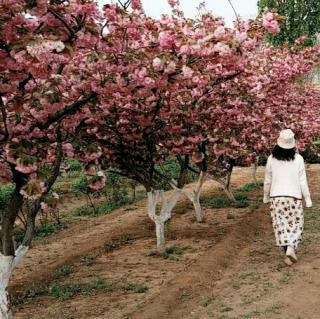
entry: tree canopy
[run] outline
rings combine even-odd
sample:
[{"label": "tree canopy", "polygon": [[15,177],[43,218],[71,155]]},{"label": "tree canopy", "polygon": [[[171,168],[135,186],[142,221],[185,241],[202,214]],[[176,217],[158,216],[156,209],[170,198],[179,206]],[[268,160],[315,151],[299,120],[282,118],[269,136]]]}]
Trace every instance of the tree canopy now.
[{"label": "tree canopy", "polygon": [[281,29],[280,33],[269,37],[271,42],[276,45],[281,45],[287,42],[291,45],[301,36],[306,36],[309,38],[304,42],[304,46],[312,45],[316,42],[320,27],[320,0],[260,0],[258,2],[259,12],[262,13],[267,9],[276,11],[287,19]]}]

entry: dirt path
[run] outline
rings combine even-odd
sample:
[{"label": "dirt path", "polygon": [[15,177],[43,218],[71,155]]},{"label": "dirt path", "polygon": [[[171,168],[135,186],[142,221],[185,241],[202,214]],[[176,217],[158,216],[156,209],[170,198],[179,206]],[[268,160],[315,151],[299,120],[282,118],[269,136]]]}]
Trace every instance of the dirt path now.
[{"label": "dirt path", "polygon": [[[131,237],[137,239],[154,237],[154,228],[152,223],[147,216],[146,206],[147,208],[146,199],[124,208],[119,209],[114,213],[93,218],[87,217],[79,218],[78,225],[75,225],[41,242],[34,242],[34,246],[14,273],[9,290],[11,294],[18,295],[31,283],[36,286],[39,283],[50,282],[56,278],[55,271],[60,266],[78,261],[83,257],[88,255],[97,256],[106,251],[110,245],[125,243],[125,238]],[[192,217],[192,207],[186,198],[182,197],[179,201],[174,214],[188,210]],[[242,171],[236,169],[232,179],[234,185],[240,185],[250,180],[247,173],[244,177]],[[204,185],[203,194],[207,194],[217,192],[220,186],[213,181],[209,181]],[[174,236],[174,232],[168,232],[169,238]]]},{"label": "dirt path", "polygon": [[[155,248],[154,227],[146,216],[145,200],[109,215],[96,218],[88,218],[42,243],[37,244],[16,273],[10,289],[24,291],[33,284],[36,289],[41,282],[46,284],[71,285],[76,283],[89,284],[98,279],[108,284],[108,291],[99,289],[87,294],[83,292],[64,300],[45,295],[28,299],[22,304],[15,307],[16,319],[200,319],[219,319],[316,319],[320,318],[320,273],[320,219],[318,195],[320,191],[320,165],[314,165],[307,169],[313,195],[314,208],[306,210],[306,235],[299,251],[299,262],[291,268],[284,266],[282,254],[275,246],[267,205],[251,213],[247,208],[205,209],[207,220],[205,224],[195,224],[191,204],[183,198],[179,202],[173,217],[168,226],[168,247],[183,247],[184,253],[180,255],[171,255],[166,259],[149,253]],[[250,181],[250,169],[237,169],[233,177],[233,185],[242,185]],[[214,182],[207,182],[203,193],[207,196],[223,193]],[[67,264],[72,265],[72,274],[62,278],[57,276],[56,269]],[[261,196],[261,190],[249,196]],[[262,168],[258,174],[262,177]]]},{"label": "dirt path", "polygon": [[171,287],[163,287],[158,296],[139,311],[138,311],[130,318],[138,319],[190,318],[190,314],[194,312],[195,305],[203,304],[210,296],[216,285],[216,281],[220,279],[226,267],[235,266],[238,262],[241,251],[245,248],[256,238],[256,234],[265,231],[261,226],[269,221],[263,209],[253,215],[246,216],[238,223],[233,227],[231,231],[222,241],[206,250],[206,253],[198,258],[193,264],[175,278]]}]

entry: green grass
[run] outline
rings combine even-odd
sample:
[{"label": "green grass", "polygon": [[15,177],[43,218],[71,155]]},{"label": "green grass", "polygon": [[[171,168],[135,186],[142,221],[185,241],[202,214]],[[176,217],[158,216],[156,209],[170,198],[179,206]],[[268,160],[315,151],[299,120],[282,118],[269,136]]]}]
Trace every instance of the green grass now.
[{"label": "green grass", "polygon": [[263,182],[262,181],[258,181],[258,184],[252,183],[254,182],[246,184],[238,188],[237,187],[237,191],[242,192],[251,192],[261,188],[263,186]]},{"label": "green grass", "polygon": [[0,184],[0,213],[5,210],[8,206],[10,198],[13,193],[15,188],[14,184],[6,184],[4,185]]},{"label": "green grass", "polygon": [[211,304],[213,303],[214,299],[213,297],[210,297],[206,299],[202,304],[203,307],[207,307]]},{"label": "green grass", "polygon": [[38,297],[49,294],[48,293],[48,289],[43,287],[32,287],[32,288],[26,291],[21,295],[18,297],[11,300],[10,301],[12,305],[17,305],[22,304],[37,297]]},{"label": "green grass", "polygon": [[147,256],[156,257],[160,257],[164,259],[168,259],[174,261],[178,261],[180,256],[184,254],[186,250],[194,251],[195,250],[191,247],[181,247],[174,246],[170,247],[165,248],[165,252],[160,254],[158,251],[152,251],[147,254]]},{"label": "green grass", "polygon": [[[112,213],[115,210],[124,206],[134,203],[134,201],[129,197],[125,197],[121,199],[116,201],[111,202],[105,202],[98,204],[97,203],[95,208],[89,205],[85,205],[75,209],[70,212],[71,215],[76,217],[83,216],[95,216]],[[145,193],[138,193],[136,196],[136,201],[137,201],[145,197]]]},{"label": "green grass", "polygon": [[261,204],[261,202],[259,201],[252,201],[249,206],[250,211],[253,212],[260,208]]},{"label": "green grass", "polygon": [[[57,233],[64,229],[68,228],[68,224],[66,223],[59,223],[61,224],[53,223],[49,223],[46,225],[40,225],[35,227],[34,238],[34,240],[40,240]],[[14,235],[15,239],[18,243],[22,242],[25,233],[24,229],[17,227],[14,231]]]},{"label": "green grass", "polygon": [[144,293],[149,289],[145,286],[137,283],[126,283],[122,285],[122,289],[125,291],[130,291],[136,293]]},{"label": "green grass", "polygon": [[94,256],[88,255],[86,256],[85,256],[81,259],[82,263],[83,263],[87,266],[90,266],[94,264],[95,258]]},{"label": "green grass", "polygon": [[78,284],[71,283],[65,285],[55,284],[51,287],[50,287],[49,291],[50,295],[57,299],[61,300],[59,301],[64,301],[74,297],[75,296],[79,294],[81,294],[82,290],[81,286]]},{"label": "green grass", "polygon": [[13,300],[12,303],[15,305],[24,303],[32,299],[42,296],[50,296],[61,301],[65,301],[73,298],[79,295],[86,296],[93,295],[100,292],[107,293],[111,293],[115,291],[125,291],[139,294],[144,293],[148,291],[148,287],[145,286],[139,283],[131,282],[121,280],[110,282],[98,277],[87,283],[76,283],[72,282],[65,284],[61,284],[57,282],[48,288],[40,287],[34,287],[31,289],[26,291],[23,295],[18,298]]},{"label": "green grass", "polygon": [[290,280],[292,277],[292,273],[289,271],[287,271],[283,273],[281,278],[279,279],[279,283],[282,284],[288,284]]},{"label": "green grass", "polygon": [[306,209],[305,214],[305,231],[308,233],[319,233],[320,231],[320,216],[319,211],[317,208],[315,208],[310,209]]},{"label": "green grass", "polygon": [[62,277],[66,277],[70,275],[73,271],[73,267],[69,265],[64,265],[62,266],[56,270],[56,271],[58,275],[58,276]]},{"label": "green grass", "polygon": [[203,202],[204,206],[206,206],[212,208],[230,208],[228,207],[237,208],[243,208],[248,207],[250,203],[247,195],[241,194],[236,194],[235,197],[235,201],[234,201],[230,199],[226,196],[219,196],[211,198],[204,198],[202,202]]}]

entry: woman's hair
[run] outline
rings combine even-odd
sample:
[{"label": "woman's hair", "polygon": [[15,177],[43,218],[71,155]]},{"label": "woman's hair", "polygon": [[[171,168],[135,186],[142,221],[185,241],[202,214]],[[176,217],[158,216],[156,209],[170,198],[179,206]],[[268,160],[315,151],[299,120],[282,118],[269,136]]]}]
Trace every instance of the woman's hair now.
[{"label": "woman's hair", "polygon": [[278,145],[276,145],[273,150],[272,155],[275,158],[282,161],[290,161],[294,160],[296,152],[295,146],[294,148],[286,149],[283,148]]}]

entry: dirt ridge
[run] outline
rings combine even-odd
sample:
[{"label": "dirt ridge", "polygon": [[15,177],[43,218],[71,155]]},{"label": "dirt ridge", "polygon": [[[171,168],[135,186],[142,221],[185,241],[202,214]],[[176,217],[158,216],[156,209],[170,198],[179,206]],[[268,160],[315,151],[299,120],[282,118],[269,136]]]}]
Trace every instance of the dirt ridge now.
[{"label": "dirt ridge", "polygon": [[[193,304],[199,304],[207,298],[215,284],[215,281],[219,278],[219,274],[224,268],[223,260],[230,265],[237,262],[237,257],[242,249],[246,248],[255,237],[270,230],[264,226],[269,224],[269,216],[265,213],[265,209],[262,208],[254,213],[241,219],[237,224],[233,226],[231,232],[225,236],[222,240],[208,250],[195,262],[188,267],[185,272],[178,275],[172,283],[172,287],[163,287],[160,292],[159,296],[151,300],[143,306],[141,310],[136,311],[130,318],[135,319],[165,319],[188,318],[188,314],[192,311]],[[231,243],[237,243],[236,247]],[[188,279],[184,276],[188,273]]]}]

